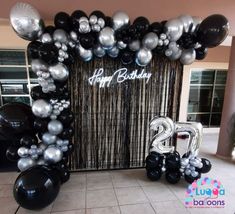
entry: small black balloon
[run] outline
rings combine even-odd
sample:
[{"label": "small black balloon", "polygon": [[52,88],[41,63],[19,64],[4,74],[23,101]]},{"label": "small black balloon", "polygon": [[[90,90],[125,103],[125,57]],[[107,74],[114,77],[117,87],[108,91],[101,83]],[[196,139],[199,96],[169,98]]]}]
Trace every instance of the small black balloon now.
[{"label": "small black balloon", "polygon": [[146,161],[146,167],[147,169],[151,168],[162,167],[163,163],[164,156],[156,152],[152,152],[147,156]]},{"label": "small black balloon", "polygon": [[42,87],[38,85],[39,86],[34,86],[31,90],[30,94],[33,100],[42,99],[48,99],[48,94],[47,94],[42,91]]},{"label": "small black balloon", "polygon": [[74,133],[74,129],[71,127],[64,129],[60,135],[59,136],[60,138],[65,139],[71,139],[72,138]]},{"label": "small black balloon", "polygon": [[54,26],[49,25],[49,26],[46,27],[44,31],[44,33],[49,33],[50,35],[54,35],[53,34],[56,29]]},{"label": "small black balloon", "polygon": [[34,122],[34,127],[37,132],[46,132],[47,130],[48,120],[39,118],[36,118]]},{"label": "small black balloon", "polygon": [[58,50],[54,44],[46,43],[45,43],[41,45],[39,49],[39,57],[46,62],[50,64],[53,64],[58,62]]},{"label": "small black balloon", "polygon": [[74,116],[73,112],[69,111],[62,111],[58,117],[58,121],[59,119],[63,124],[64,128],[65,127],[71,126],[70,125],[73,121],[74,120]]},{"label": "small black balloon", "polygon": [[200,47],[200,48],[195,49],[196,53],[196,58],[197,60],[201,60],[205,58],[207,54],[208,50],[208,49],[204,47]]},{"label": "small black balloon", "polygon": [[222,43],[227,36],[229,31],[229,24],[227,18],[224,16],[219,14],[215,14],[210,16],[203,20],[199,26],[197,33],[197,38],[200,44],[201,44],[205,47],[212,48],[217,46]]},{"label": "small black balloon", "polygon": [[178,170],[174,171],[167,171],[165,175],[166,180],[170,183],[173,184],[175,184],[179,182],[181,178],[181,172]]},{"label": "small black balloon", "polygon": [[147,32],[149,27],[149,22],[147,18],[143,17],[138,17],[134,20],[133,24],[138,32],[143,33]]},{"label": "small black balloon", "polygon": [[91,35],[93,34],[89,33],[81,36],[79,41],[83,48],[87,49],[91,49],[94,45],[95,41],[95,38]]},{"label": "small black balloon", "polygon": [[38,143],[38,140],[36,136],[34,135],[24,135],[20,140],[20,145],[22,146],[31,147],[29,146],[34,145]]},{"label": "small black balloon", "polygon": [[165,165],[166,169],[173,170],[179,169],[181,165],[180,158],[181,157],[177,154],[173,153],[171,154],[170,154],[166,156]]},{"label": "small black balloon", "polygon": [[200,178],[201,176],[200,171],[197,177],[190,176],[192,175],[186,175],[186,173],[184,177],[187,182],[191,184],[196,180]]},{"label": "small black balloon", "polygon": [[63,183],[67,182],[70,178],[70,173],[68,169],[62,169],[59,171],[59,175],[62,183]]},{"label": "small black balloon", "polygon": [[101,18],[105,20],[105,16],[103,12],[98,10],[94,11],[90,14],[90,16],[94,15],[98,18]]},{"label": "small black balloon", "polygon": [[134,54],[130,51],[123,51],[121,54],[121,60],[124,65],[131,64],[134,60]]},{"label": "small black balloon", "polygon": [[79,28],[79,19],[82,17],[87,17],[86,13],[80,10],[78,10],[74,11],[71,15],[71,23],[74,29],[74,30],[78,30]]},{"label": "small black balloon", "polygon": [[33,59],[39,58],[39,51],[40,47],[42,44],[41,42],[37,41],[33,41],[29,43],[27,47],[27,52],[29,57]]},{"label": "small black balloon", "polygon": [[19,147],[11,146],[9,146],[6,151],[6,156],[9,161],[15,162],[21,157],[19,157],[17,152]]},{"label": "small black balloon", "polygon": [[70,17],[67,13],[63,12],[59,12],[59,14],[58,12],[54,18],[54,23],[56,27],[56,28],[63,29],[68,32],[70,31]]},{"label": "small black balloon", "polygon": [[113,23],[112,25],[112,18],[110,16],[106,16],[105,19],[105,26],[110,27],[112,27]]},{"label": "small black balloon", "polygon": [[162,32],[163,34],[163,25],[161,23],[157,22],[153,22],[149,27],[149,31],[152,32],[156,33],[159,37]]},{"label": "small black balloon", "polygon": [[212,166],[210,161],[209,160],[205,158],[201,158],[201,161],[203,165],[203,167],[199,169],[199,172],[204,173],[208,173],[211,169]]},{"label": "small black balloon", "polygon": [[64,156],[69,156],[71,153],[72,155],[72,153],[74,150],[74,144],[72,143],[71,142],[68,146],[68,150],[62,154],[66,155]]},{"label": "small black balloon", "polygon": [[154,168],[152,169],[147,169],[147,176],[150,180],[155,181],[159,180],[161,178],[162,172],[160,168]]},{"label": "small black balloon", "polygon": [[32,210],[41,209],[47,206],[52,203],[58,194],[60,189],[60,179],[57,172],[48,168],[44,166],[36,166],[25,171],[20,174],[17,178],[15,182],[13,191],[15,199],[20,206],[24,208]]}]

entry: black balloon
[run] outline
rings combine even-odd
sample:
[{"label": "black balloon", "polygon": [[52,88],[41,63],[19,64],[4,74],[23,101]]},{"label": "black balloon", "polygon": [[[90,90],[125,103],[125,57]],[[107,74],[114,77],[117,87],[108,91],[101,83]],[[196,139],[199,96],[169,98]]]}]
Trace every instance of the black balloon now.
[{"label": "black balloon", "polygon": [[160,169],[163,165],[163,162],[164,156],[156,152],[152,152],[147,156],[146,161],[146,168],[153,168],[160,167]]},{"label": "black balloon", "polygon": [[106,17],[105,17],[104,13],[98,10],[94,11],[89,15],[92,16],[90,15],[94,15],[98,18],[101,18],[105,20]]},{"label": "black balloon", "polygon": [[161,177],[162,173],[161,168],[155,168],[153,169],[147,169],[147,176],[150,180],[155,181],[159,180]]},{"label": "black balloon", "polygon": [[48,99],[48,94],[44,93],[43,94],[42,87],[40,86],[34,86],[31,90],[30,94],[33,100],[42,99]]},{"label": "black balloon", "polygon": [[227,36],[228,34],[229,28],[229,24],[227,18],[222,15],[218,14],[213,15],[207,17],[207,18],[203,20],[199,26],[197,33],[197,38],[200,44],[201,44],[206,47],[212,48],[217,46],[222,43]]},{"label": "black balloon", "polygon": [[38,140],[36,136],[34,135],[24,135],[20,140],[20,145],[22,146],[31,147],[29,146],[34,145],[38,143]]},{"label": "black balloon", "polygon": [[165,165],[166,169],[173,170],[179,169],[181,165],[180,160],[180,156],[178,154],[174,153],[170,154],[166,156]]},{"label": "black balloon", "polygon": [[47,130],[48,121],[46,119],[36,118],[34,122],[34,129],[38,132],[46,132]]},{"label": "black balloon", "polygon": [[66,155],[64,156],[69,156],[71,153],[72,155],[72,153],[74,150],[74,144],[72,143],[71,142],[68,146],[68,150],[62,154]]},{"label": "black balloon", "polygon": [[62,111],[58,117],[58,121],[59,119],[63,124],[64,128],[65,127],[71,126],[70,125],[73,121],[74,120],[74,116],[73,112],[69,111],[63,111],[63,113]]},{"label": "black balloon", "polygon": [[162,24],[158,22],[156,22],[152,23],[149,27],[149,31],[152,32],[156,33],[159,37],[162,32],[163,34],[163,25]]},{"label": "black balloon", "polygon": [[60,138],[65,139],[71,139],[72,138],[74,133],[74,129],[71,127],[64,129],[60,135],[59,136]]},{"label": "black balloon", "polygon": [[73,12],[71,16],[71,22],[74,29],[74,30],[78,30],[79,26],[79,19],[82,17],[87,17],[86,13],[80,10],[77,10]]},{"label": "black balloon", "polygon": [[41,45],[39,49],[39,57],[44,61],[50,64],[53,64],[58,62],[58,50],[54,44],[46,43],[45,43]]},{"label": "black balloon", "polygon": [[105,26],[110,27],[114,26],[113,25],[112,22],[112,18],[108,16],[106,16],[105,19]]},{"label": "black balloon", "polygon": [[5,137],[7,135],[10,139],[13,135],[17,134],[21,134],[26,132],[32,132],[33,130],[33,126],[34,116],[32,113],[30,106],[27,105],[22,103],[12,102],[14,103],[10,103],[3,105],[0,109],[0,126],[1,124],[0,132],[1,134],[2,132]]},{"label": "black balloon", "polygon": [[201,60],[205,58],[207,54],[208,50],[208,49],[204,47],[199,47],[201,48],[195,49],[196,53],[196,58],[197,60]]},{"label": "black balloon", "polygon": [[46,27],[44,31],[44,33],[49,33],[50,35],[54,35],[53,34],[56,29],[54,26],[49,25],[49,26]]},{"label": "black balloon", "polygon": [[13,146],[9,146],[6,151],[6,156],[8,160],[13,162],[17,161],[20,157],[18,155],[17,150],[18,152],[18,147]]},{"label": "black balloon", "polygon": [[200,178],[201,176],[200,172],[197,177],[194,177],[190,175],[186,175],[186,173],[184,177],[187,182],[190,183],[190,184],[194,182],[194,180],[196,180]]},{"label": "black balloon", "polygon": [[95,41],[95,39],[91,33],[87,33],[89,34],[81,35],[81,36],[79,41],[83,48],[87,49],[91,49],[94,45]]},{"label": "black balloon", "polygon": [[187,49],[194,48],[195,47],[196,39],[194,35],[190,33],[183,33],[183,34],[179,40],[177,42],[180,46],[181,47],[185,48],[183,49]]},{"label": "black balloon", "polygon": [[42,43],[37,41],[33,41],[29,43],[27,47],[27,52],[29,57],[33,59],[39,58],[39,49],[42,44]]},{"label": "black balloon", "polygon": [[32,210],[41,209],[47,206],[54,201],[59,192],[60,188],[60,179],[57,172],[48,168],[44,166],[36,166],[25,171],[20,174],[16,180],[14,186],[14,191],[13,189],[15,199],[21,207]]},{"label": "black balloon", "polygon": [[143,17],[138,17],[134,20],[133,24],[138,32],[142,33],[143,34],[148,31],[149,26],[149,22],[147,18]]},{"label": "black balloon", "polygon": [[67,13],[63,12],[59,12],[59,14],[58,12],[54,18],[54,23],[57,28],[62,29],[63,29],[68,32],[70,31],[70,17]]},{"label": "black balloon", "polygon": [[129,51],[123,51],[121,54],[121,60],[124,65],[131,64],[134,60],[134,56],[133,52]]},{"label": "black balloon", "polygon": [[209,160],[205,158],[201,158],[201,163],[202,161],[203,167],[197,170],[200,172],[203,173],[208,173],[211,169],[212,166],[210,161]]},{"label": "black balloon", "polygon": [[170,183],[173,184],[175,184],[179,182],[181,178],[181,172],[178,170],[174,171],[167,171],[165,175],[166,180]]},{"label": "black balloon", "polygon": [[63,183],[67,182],[70,178],[70,173],[68,169],[62,169],[59,171],[59,175],[62,183]]}]

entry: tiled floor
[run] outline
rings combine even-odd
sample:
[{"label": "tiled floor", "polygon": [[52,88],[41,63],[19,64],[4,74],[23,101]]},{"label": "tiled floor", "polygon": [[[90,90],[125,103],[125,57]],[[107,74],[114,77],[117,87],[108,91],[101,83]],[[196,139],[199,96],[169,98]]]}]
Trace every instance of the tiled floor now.
[{"label": "tiled floor", "polygon": [[[177,185],[171,185],[165,182],[164,176],[159,182],[151,182],[146,177],[144,169],[140,169],[98,172],[77,173],[73,173],[70,180],[62,186],[58,196],[54,203],[45,209],[38,211],[29,211],[18,207],[12,196],[12,185],[18,173],[0,173],[0,214],[14,214],[18,208],[17,214],[35,213],[48,214],[46,213],[61,214],[121,214],[164,214],[183,214],[187,213],[198,214],[216,213],[231,214],[235,214],[235,163],[227,162],[218,158],[214,155],[216,150],[217,142],[217,135],[204,135],[204,142],[201,147],[201,151],[200,156],[209,158],[213,164],[213,168],[207,175],[210,177],[220,180],[224,185],[226,192],[226,207],[222,209],[186,209],[183,204],[185,192],[187,184],[183,179]],[[178,142],[179,149],[187,145],[185,142]]]}]

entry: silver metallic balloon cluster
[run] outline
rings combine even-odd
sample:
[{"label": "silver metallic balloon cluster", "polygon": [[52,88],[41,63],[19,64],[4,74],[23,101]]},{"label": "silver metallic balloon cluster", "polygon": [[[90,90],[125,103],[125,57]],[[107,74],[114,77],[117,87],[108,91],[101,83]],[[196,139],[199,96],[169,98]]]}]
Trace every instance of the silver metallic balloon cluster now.
[{"label": "silver metallic balloon cluster", "polygon": [[185,174],[189,176],[190,175],[196,178],[199,174],[197,170],[196,172],[197,167],[199,169],[203,167],[203,163],[202,163],[200,158],[191,156],[191,157],[186,158],[185,156],[185,158],[181,158],[181,166],[180,170],[183,175]]},{"label": "silver metallic balloon cluster", "polygon": [[91,27],[91,30],[94,32],[100,32],[100,30],[104,28],[105,24],[105,20],[102,18],[101,17],[99,18],[95,15],[91,15],[89,18],[89,23]]},{"label": "silver metallic balloon cluster", "polygon": [[51,99],[50,102],[52,106],[52,114],[50,116],[51,119],[53,120],[57,119],[57,116],[61,114],[60,113],[65,109],[68,109],[70,106],[70,102],[69,100],[65,100]]}]

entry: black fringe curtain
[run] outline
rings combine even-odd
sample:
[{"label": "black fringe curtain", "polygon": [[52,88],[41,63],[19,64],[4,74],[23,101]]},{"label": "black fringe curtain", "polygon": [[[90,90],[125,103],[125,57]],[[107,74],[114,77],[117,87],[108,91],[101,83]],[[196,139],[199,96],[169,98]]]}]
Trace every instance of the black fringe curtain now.
[{"label": "black fringe curtain", "polygon": [[151,72],[152,76],[147,84],[145,79],[128,80],[122,83],[115,83],[107,87],[100,88],[98,84],[94,85],[89,85],[88,78],[92,76],[95,69],[103,68],[105,76],[110,76],[118,69],[125,67],[130,71],[138,69],[139,73],[143,68],[136,65],[126,66],[122,65],[120,60],[108,58],[96,59],[90,62],[84,62],[77,60],[71,68],[71,73],[69,82],[69,86],[71,91],[71,106],[72,110],[75,114],[75,120],[74,124],[75,134],[73,139],[75,147],[75,151],[70,158],[70,168],[72,171],[85,170],[92,170],[115,169],[143,167],[148,149],[150,140],[149,123],[152,117],[158,115],[171,117],[175,121],[178,117],[183,67],[178,61],[170,61],[167,59],[154,56],[150,64],[145,69],[146,72]]}]

